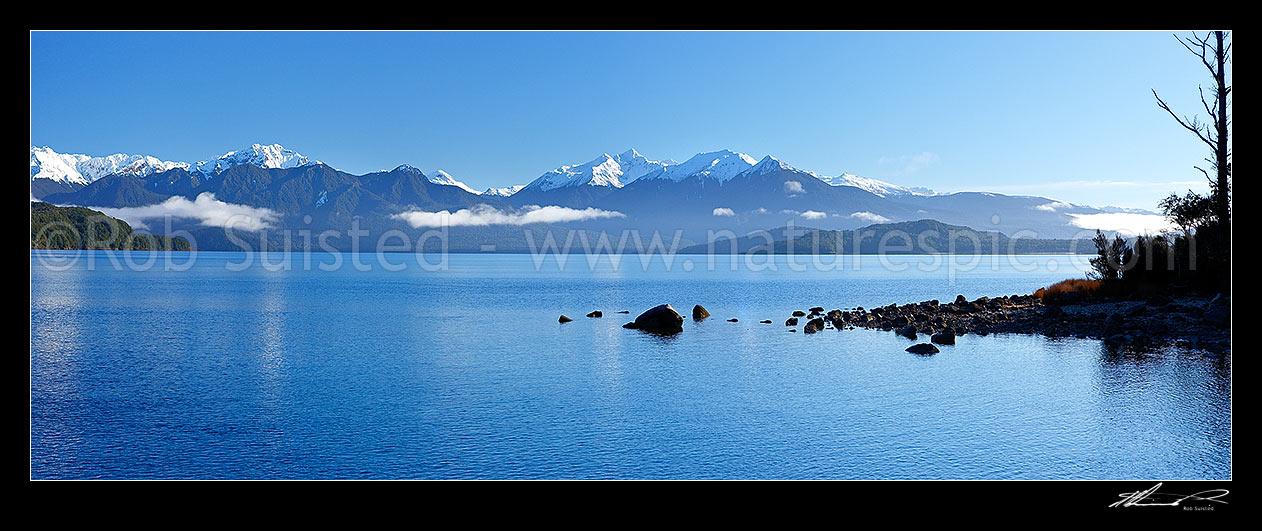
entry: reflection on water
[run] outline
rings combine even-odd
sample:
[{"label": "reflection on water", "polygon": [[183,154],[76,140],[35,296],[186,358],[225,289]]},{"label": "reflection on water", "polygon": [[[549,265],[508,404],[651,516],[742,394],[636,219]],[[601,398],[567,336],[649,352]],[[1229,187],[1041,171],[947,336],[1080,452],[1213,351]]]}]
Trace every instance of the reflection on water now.
[{"label": "reflection on water", "polygon": [[[965,336],[932,357],[904,353],[910,341],[887,332],[859,330],[788,333],[782,323],[791,310],[820,305],[830,308],[1026,292],[1071,275],[1077,266],[1068,257],[1041,257],[1056,269],[978,268],[956,278],[915,267],[892,273],[866,262],[860,271],[827,272],[649,269],[624,261],[617,272],[582,268],[535,270],[529,256],[455,255],[450,271],[268,271],[259,266],[237,273],[222,267],[241,258],[229,253],[203,253],[189,271],[52,270],[31,255],[31,464],[34,478],[766,478],[1218,479],[1231,477],[1231,359],[1175,349],[1144,353],[1108,350],[1098,341],[1013,335]],[[664,302],[685,310],[702,303],[714,316],[702,323],[686,319],[684,333],[666,337],[620,328],[640,311]],[[604,318],[580,317],[599,308]],[[562,312],[577,320],[558,325]]]}]

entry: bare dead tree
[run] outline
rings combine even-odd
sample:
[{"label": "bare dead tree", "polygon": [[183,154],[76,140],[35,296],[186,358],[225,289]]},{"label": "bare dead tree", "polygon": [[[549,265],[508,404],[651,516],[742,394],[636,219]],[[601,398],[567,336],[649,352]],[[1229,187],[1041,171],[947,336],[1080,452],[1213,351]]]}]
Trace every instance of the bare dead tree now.
[{"label": "bare dead tree", "polygon": [[1180,117],[1152,90],[1159,106],[1173,117],[1181,126],[1194,134],[1211,149],[1214,157],[1205,159],[1214,171],[1214,176],[1199,166],[1194,167],[1204,174],[1209,181],[1212,192],[1213,211],[1220,224],[1220,229],[1227,230],[1230,217],[1230,188],[1231,156],[1229,140],[1230,117],[1229,112],[1231,86],[1227,85],[1226,68],[1230,61],[1231,44],[1226,42],[1229,32],[1215,31],[1206,33],[1203,38],[1194,32],[1191,37],[1181,38],[1176,35],[1176,40],[1193,55],[1198,57],[1209,72],[1215,83],[1211,98],[1207,99],[1203,86],[1198,86],[1202,106],[1210,118],[1210,122],[1202,122],[1194,115]]}]

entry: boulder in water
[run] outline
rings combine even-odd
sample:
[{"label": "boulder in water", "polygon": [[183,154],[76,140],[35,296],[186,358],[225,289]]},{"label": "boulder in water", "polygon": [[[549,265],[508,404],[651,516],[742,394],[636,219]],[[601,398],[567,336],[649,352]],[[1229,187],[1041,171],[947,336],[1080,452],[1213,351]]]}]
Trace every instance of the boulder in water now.
[{"label": "boulder in water", "polygon": [[939,332],[931,336],[931,341],[934,343],[946,345],[954,345],[956,341],[956,335],[954,331],[948,328],[948,329]]},{"label": "boulder in water", "polygon": [[663,304],[645,311],[636,318],[634,322],[637,329],[649,332],[663,334],[674,334],[682,331],[683,318],[670,304]]},{"label": "boulder in water", "polygon": [[928,343],[919,343],[911,346],[905,349],[907,352],[924,355],[933,354],[940,352],[938,348],[932,344]]}]

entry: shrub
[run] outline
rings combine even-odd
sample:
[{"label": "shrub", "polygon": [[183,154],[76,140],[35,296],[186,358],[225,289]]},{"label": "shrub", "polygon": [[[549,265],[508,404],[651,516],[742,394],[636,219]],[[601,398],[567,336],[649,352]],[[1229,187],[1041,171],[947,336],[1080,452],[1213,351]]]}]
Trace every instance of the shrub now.
[{"label": "shrub", "polygon": [[1067,279],[1038,290],[1033,294],[1045,303],[1049,303],[1066,293],[1079,293],[1085,296],[1093,296],[1100,292],[1103,283],[1099,280],[1077,279]]}]

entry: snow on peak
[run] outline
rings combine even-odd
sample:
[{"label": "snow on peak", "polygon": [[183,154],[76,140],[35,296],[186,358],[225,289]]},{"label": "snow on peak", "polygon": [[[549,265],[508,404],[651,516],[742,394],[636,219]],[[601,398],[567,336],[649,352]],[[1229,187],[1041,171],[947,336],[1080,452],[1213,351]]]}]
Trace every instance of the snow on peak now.
[{"label": "snow on peak", "polygon": [[693,176],[707,177],[722,182],[727,180],[755,166],[758,162],[748,155],[727,150],[710,152],[697,154],[685,162],[667,167],[646,178],[680,181]]},{"label": "snow on peak", "polygon": [[606,153],[584,164],[561,167],[544,174],[525,186],[543,191],[570,186],[601,186],[618,188],[647,174],[672,165],[675,161],[652,161],[632,149],[613,157]]},{"label": "snow on peak", "polygon": [[758,164],[747,170],[747,174],[752,175],[761,175],[774,172],[785,171],[797,171],[792,167],[770,155],[766,155]]},{"label": "snow on peak", "polygon": [[150,174],[169,170],[175,168],[189,168],[188,163],[163,161],[151,156],[139,155],[115,154],[102,157],[95,157],[79,154],[60,154],[46,146],[42,147],[30,146],[30,163],[31,179],[45,178],[60,182],[72,183],[85,185],[102,177],[114,173],[144,177]]},{"label": "snow on peak", "polygon": [[215,159],[200,162],[195,165],[197,171],[204,174],[217,174],[234,166],[245,164],[249,164],[265,168],[291,168],[305,166],[320,161],[313,161],[301,154],[277,144],[266,145],[254,144],[249,147],[239,150],[228,152]]},{"label": "snow on peak", "polygon": [[613,158],[620,166],[622,173],[619,179],[624,186],[648,174],[664,168],[678,164],[675,160],[668,159],[659,161],[650,160],[632,148]]},{"label": "snow on peak", "polygon": [[446,172],[440,169],[435,171],[431,174],[427,175],[429,182],[440,185],[451,186],[455,186],[467,192],[474,194],[481,194],[479,192],[466,185],[466,184],[456,179]]},{"label": "snow on peak", "polygon": [[913,196],[932,196],[937,194],[931,189],[920,187],[905,187],[874,179],[862,177],[848,173],[833,177],[815,175],[821,180],[833,186],[850,186],[859,188],[882,197]]},{"label": "snow on peak", "polygon": [[522,185],[510,185],[512,186],[497,188],[489,188],[482,192],[482,195],[507,197],[512,195],[526,186]]},{"label": "snow on peak", "polygon": [[251,164],[265,168],[291,168],[317,163],[300,154],[277,144],[267,145],[254,144],[248,148],[229,152],[215,159],[199,162],[194,165],[184,162],[164,161],[151,156],[119,154],[97,157],[79,154],[60,154],[48,147],[31,147],[31,179],[46,178],[58,181],[85,185],[106,175],[117,174],[143,177],[177,168],[195,171],[207,175],[216,174],[238,164]]}]

